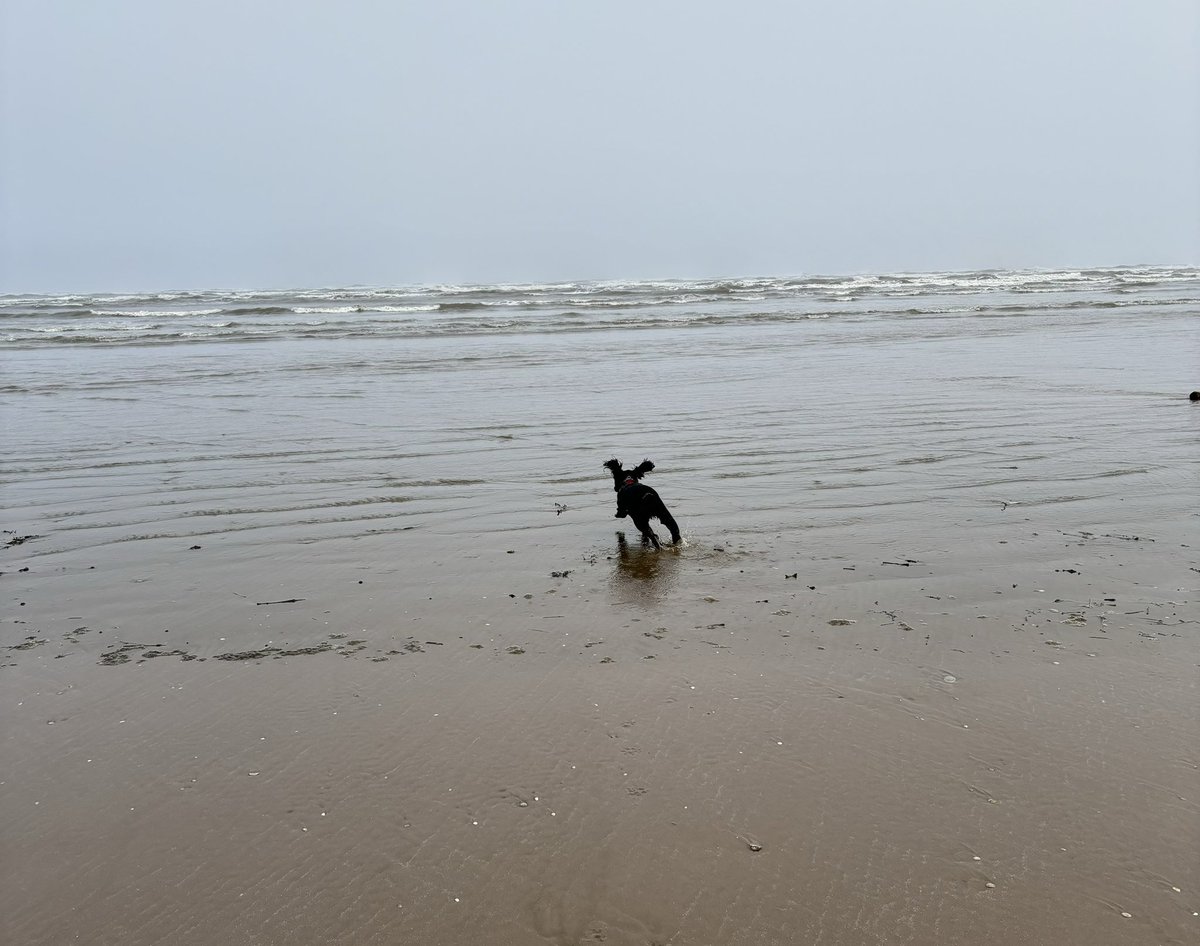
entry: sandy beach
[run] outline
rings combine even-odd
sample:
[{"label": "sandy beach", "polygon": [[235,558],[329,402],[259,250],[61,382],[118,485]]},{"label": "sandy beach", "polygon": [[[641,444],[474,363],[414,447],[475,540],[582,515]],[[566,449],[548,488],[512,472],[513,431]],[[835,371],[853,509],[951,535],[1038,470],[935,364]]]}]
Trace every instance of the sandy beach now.
[{"label": "sandy beach", "polygon": [[[1017,311],[968,325],[936,315],[855,326],[688,328],[399,343],[302,342],[18,351],[7,372],[0,642],[0,933],[11,944],[841,944],[1188,944],[1200,930],[1200,575],[1194,493],[1200,408],[1186,402],[1196,350],[1186,311],[1117,320],[1086,311],[1050,322]],[[685,543],[656,552],[636,544],[600,463],[612,455],[658,462],[651,479],[681,523]],[[627,406],[645,391],[654,412]]]}]

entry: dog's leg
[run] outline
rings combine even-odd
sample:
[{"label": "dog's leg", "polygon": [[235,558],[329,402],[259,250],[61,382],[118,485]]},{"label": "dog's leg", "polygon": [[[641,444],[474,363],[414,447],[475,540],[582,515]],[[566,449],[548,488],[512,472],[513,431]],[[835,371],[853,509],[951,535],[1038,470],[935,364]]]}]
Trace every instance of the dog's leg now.
[{"label": "dog's leg", "polygon": [[643,543],[648,543],[657,549],[662,548],[655,533],[651,527],[648,516],[638,516],[634,518],[634,523],[641,531]]},{"label": "dog's leg", "polygon": [[661,508],[659,516],[660,520],[670,531],[673,544],[678,544],[681,540],[681,535],[676,521],[664,505]]},{"label": "dog's leg", "polygon": [[678,544],[681,540],[679,528],[675,520],[665,505],[660,498],[656,496],[655,498],[653,515],[657,517],[669,530],[671,534],[673,544]]},{"label": "dog's leg", "polygon": [[615,514],[615,518],[624,518],[628,516],[628,507],[626,503],[628,494],[623,492],[619,486],[617,489],[617,510]]}]

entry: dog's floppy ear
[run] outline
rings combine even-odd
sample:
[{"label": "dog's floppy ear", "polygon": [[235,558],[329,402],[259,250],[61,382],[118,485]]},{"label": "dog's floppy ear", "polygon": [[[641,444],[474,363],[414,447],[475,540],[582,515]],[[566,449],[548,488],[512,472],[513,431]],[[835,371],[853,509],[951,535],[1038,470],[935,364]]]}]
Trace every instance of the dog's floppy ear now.
[{"label": "dog's floppy ear", "polygon": [[619,490],[622,484],[626,474],[621,465],[619,459],[614,458],[605,462],[603,466],[611,471],[614,479],[614,489]]},{"label": "dog's floppy ear", "polygon": [[640,464],[631,471],[631,475],[639,479],[649,472],[653,471],[656,466],[652,462],[645,458]]}]

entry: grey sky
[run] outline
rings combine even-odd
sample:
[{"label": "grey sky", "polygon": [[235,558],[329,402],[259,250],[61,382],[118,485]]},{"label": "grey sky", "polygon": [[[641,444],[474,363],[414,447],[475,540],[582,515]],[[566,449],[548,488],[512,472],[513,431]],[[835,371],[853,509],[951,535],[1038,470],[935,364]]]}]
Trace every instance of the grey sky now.
[{"label": "grey sky", "polygon": [[4,0],[0,7],[0,291],[251,287],[802,273],[1200,262],[1200,6],[1193,0],[1003,0],[845,0],[841,2],[495,0],[491,2],[329,0]]}]

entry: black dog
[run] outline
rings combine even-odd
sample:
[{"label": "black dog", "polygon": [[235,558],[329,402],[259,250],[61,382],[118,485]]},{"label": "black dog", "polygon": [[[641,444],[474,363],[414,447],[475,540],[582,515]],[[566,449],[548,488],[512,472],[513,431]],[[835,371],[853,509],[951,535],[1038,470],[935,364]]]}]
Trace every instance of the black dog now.
[{"label": "black dog", "polygon": [[615,516],[619,518],[629,516],[640,531],[644,542],[648,542],[656,548],[661,548],[658,538],[650,525],[650,518],[658,518],[670,531],[673,545],[679,543],[681,538],[677,523],[655,490],[639,481],[646,474],[654,469],[654,464],[647,459],[631,470],[624,470],[619,460],[614,458],[603,464],[613,475],[618,507]]}]

